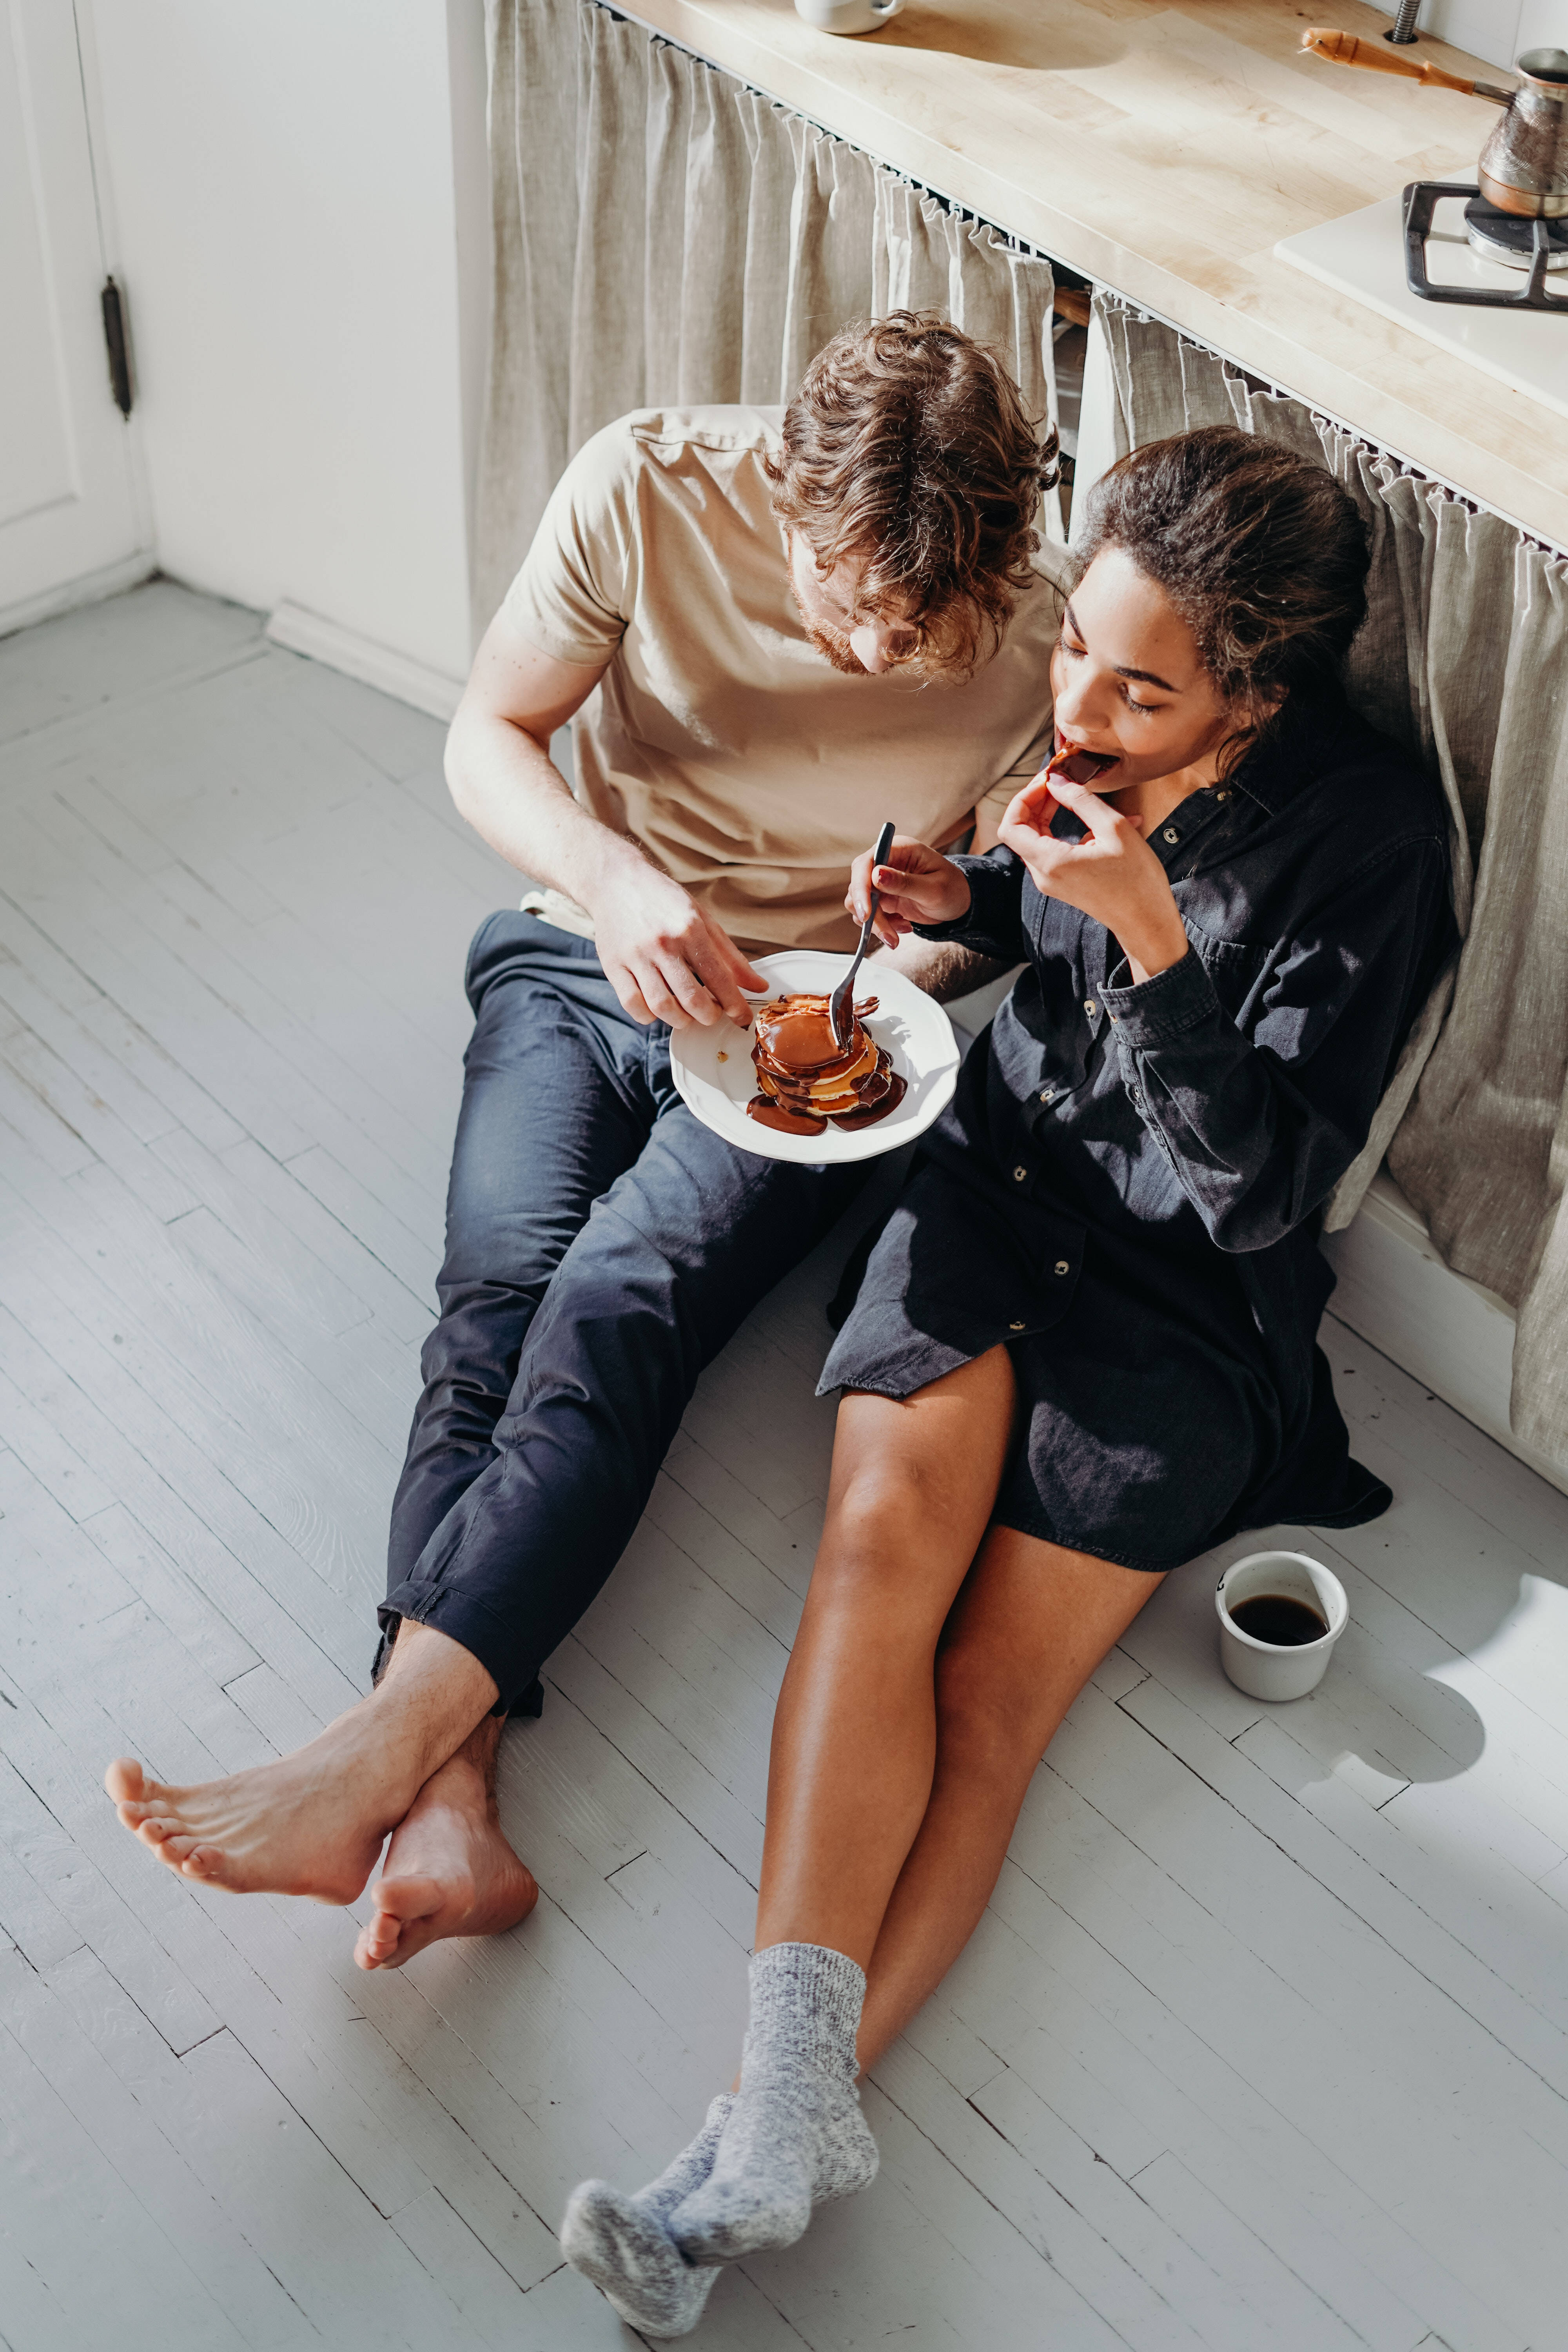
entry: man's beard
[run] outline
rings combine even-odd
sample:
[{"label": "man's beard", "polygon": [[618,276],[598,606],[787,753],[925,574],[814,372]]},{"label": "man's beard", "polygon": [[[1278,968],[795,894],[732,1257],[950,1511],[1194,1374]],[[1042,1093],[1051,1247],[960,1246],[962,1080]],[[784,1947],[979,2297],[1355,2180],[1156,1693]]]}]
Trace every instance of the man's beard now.
[{"label": "man's beard", "polygon": [[796,592],[792,579],[790,583],[790,592],[806,635],[814,646],[835,669],[845,675],[865,677],[870,674],[854,652],[847,635],[813,621]]},{"label": "man's beard", "polygon": [[840,673],[852,676],[866,677],[870,675],[853,650],[848,639],[840,634],[806,622],[807,634],[816,649]]}]

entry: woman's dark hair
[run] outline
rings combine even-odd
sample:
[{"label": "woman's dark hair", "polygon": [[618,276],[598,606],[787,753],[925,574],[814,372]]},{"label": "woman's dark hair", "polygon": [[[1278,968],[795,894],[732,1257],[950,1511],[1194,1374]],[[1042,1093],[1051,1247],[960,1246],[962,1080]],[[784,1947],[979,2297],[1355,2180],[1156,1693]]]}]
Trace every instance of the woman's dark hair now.
[{"label": "woman's dark hair", "polygon": [[766,463],[775,515],[802,535],[824,575],[847,555],[860,559],[860,604],[904,620],[916,631],[922,656],[937,667],[964,676],[1000,645],[1018,593],[1029,584],[1041,498],[1057,478],[1055,430],[1039,438],[1016,385],[995,354],[934,313],[900,310],[875,321],[847,325],[815,356],[784,419],[782,454]]},{"label": "woman's dark hair", "polygon": [[1213,425],[1147,444],[1121,459],[1093,488],[1076,554],[1081,572],[1101,550],[1116,547],[1163,591],[1194,635],[1203,664],[1221,696],[1236,705],[1244,721],[1227,749],[1228,767],[1266,731],[1282,697],[1300,696],[1336,680],[1344,656],[1365,616],[1369,552],[1365,530],[1352,498],[1327,471],[1279,445],[1229,427]]}]

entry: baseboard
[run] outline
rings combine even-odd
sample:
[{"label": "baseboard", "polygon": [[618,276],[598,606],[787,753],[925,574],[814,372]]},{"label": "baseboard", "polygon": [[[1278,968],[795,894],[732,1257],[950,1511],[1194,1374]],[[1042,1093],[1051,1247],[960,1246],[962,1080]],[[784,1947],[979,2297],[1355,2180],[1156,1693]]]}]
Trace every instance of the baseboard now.
[{"label": "baseboard", "polygon": [[0,609],[0,636],[5,636],[77,608],[108,599],[141,583],[154,575],[158,566],[154,553],[144,550],[31,597]]},{"label": "baseboard", "polygon": [[1506,1300],[1447,1267],[1432,1244],[1421,1218],[1386,1173],[1381,1173],[1350,1227],[1324,1238],[1321,1245],[1338,1278],[1329,1311],[1554,1486],[1568,1493],[1568,1473],[1515,1438],[1509,1423],[1515,1318]]},{"label": "baseboard", "polygon": [[344,626],[286,600],[277,606],[266,623],[265,636],[275,645],[307,656],[446,721],[453,717],[463,690],[463,681],[438,671]]}]

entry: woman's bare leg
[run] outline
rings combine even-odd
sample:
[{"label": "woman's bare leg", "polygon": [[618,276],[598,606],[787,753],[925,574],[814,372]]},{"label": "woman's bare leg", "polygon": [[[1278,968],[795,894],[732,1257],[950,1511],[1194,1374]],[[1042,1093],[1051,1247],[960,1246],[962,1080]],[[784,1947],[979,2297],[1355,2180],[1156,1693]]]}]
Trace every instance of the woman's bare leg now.
[{"label": "woman's bare leg", "polygon": [[756,1949],[785,1942],[822,1945],[868,1967],[889,1898],[931,1800],[938,1739],[934,1663],[944,1623],[982,1539],[995,1500],[1016,1396],[1009,1356],[998,1347],[903,1401],[854,1392],[840,1403],[826,1524],[796,1642],[783,1683],[773,1724]]},{"label": "woman's bare leg", "polygon": [[[841,1404],[824,1535],[774,1720],[760,1906],[742,2078],[706,2176],[670,2213],[665,2231],[688,2263],[712,2264],[794,2242],[817,2203],[860,2190],[875,2177],[879,2156],[855,2090],[865,1976],[888,1902],[929,1803],[936,1753],[935,1654],[942,1629],[990,1517],[1009,1440],[1016,1392],[1010,1360],[1000,1348],[901,1402],[852,1393]],[[607,2263],[647,2273],[643,2256],[629,2265],[624,2213],[600,2250]]]},{"label": "woman's bare leg", "polygon": [[988,1531],[943,1634],[936,1664],[937,1762],[929,1803],[883,1918],[873,1955],[858,2040],[861,2066],[870,2068],[933,1991],[965,1946],[994,1886],[1029,1781],[1052,1736],[1099,1663],[1118,1641],[1162,1580],[1002,1528]]}]

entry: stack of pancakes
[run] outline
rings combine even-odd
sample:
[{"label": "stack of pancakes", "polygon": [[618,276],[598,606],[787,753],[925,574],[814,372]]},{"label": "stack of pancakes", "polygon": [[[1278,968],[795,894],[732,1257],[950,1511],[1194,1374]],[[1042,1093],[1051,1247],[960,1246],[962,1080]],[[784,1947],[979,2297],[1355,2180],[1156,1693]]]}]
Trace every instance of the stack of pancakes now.
[{"label": "stack of pancakes", "polygon": [[875,997],[853,1007],[848,1045],[841,1048],[834,1033],[827,995],[793,994],[760,1006],[755,1015],[756,1041],[752,1053],[760,1093],[746,1106],[751,1117],[789,1133],[821,1133],[828,1119],[844,1128],[862,1127],[888,1115],[903,1097],[906,1081],[893,1074],[890,1056],[864,1031],[862,1017],[877,1010]]}]

